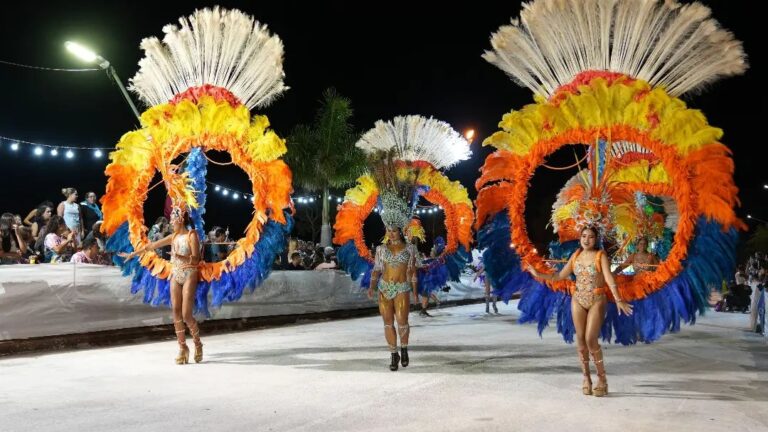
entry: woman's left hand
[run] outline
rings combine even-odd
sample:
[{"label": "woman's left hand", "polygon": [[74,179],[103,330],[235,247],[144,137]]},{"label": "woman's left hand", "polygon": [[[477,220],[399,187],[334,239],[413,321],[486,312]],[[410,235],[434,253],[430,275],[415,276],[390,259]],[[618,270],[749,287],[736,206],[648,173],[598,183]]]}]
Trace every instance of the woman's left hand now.
[{"label": "woman's left hand", "polygon": [[631,316],[633,312],[633,306],[625,301],[617,301],[617,307],[619,311],[619,314],[623,314],[627,316]]}]

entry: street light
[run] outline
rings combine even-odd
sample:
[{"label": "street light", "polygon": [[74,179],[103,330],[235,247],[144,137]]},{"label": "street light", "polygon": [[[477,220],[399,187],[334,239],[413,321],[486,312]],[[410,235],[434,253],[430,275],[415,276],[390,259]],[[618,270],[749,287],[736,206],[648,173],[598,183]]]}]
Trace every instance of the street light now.
[{"label": "street light", "polygon": [[75,42],[67,41],[65,44],[66,49],[78,58],[88,63],[97,63],[100,68],[106,71],[108,75],[118,86],[121,92],[137,119],[141,122],[140,114],[133,102],[130,96],[117,74],[116,71],[109,61],[105,59],[88,48]]},{"label": "street light", "polygon": [[475,133],[474,129],[468,129],[465,133],[465,137],[470,144],[472,143]]}]

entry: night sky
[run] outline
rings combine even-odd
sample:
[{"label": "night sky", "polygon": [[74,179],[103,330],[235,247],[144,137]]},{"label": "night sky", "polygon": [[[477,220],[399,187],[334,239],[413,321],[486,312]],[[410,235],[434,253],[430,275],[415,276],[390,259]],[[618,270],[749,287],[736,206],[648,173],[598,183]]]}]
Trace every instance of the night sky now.
[{"label": "night sky", "polygon": [[[351,99],[355,114],[352,122],[360,132],[371,128],[377,119],[389,119],[397,115],[419,114],[445,120],[461,131],[473,127],[479,136],[473,143],[474,158],[450,170],[448,176],[460,180],[475,197],[474,181],[490,148],[481,148],[480,141],[495,131],[503,114],[533,101],[530,92],[515,85],[504,73],[479,57],[489,47],[489,35],[519,12],[519,2],[463,2],[461,7],[449,7],[447,2],[272,2],[220,2],[219,6],[239,8],[265,24],[284,41],[286,82],[291,89],[259,114],[267,115],[279,136],[287,136],[294,125],[312,120],[323,90],[330,86]],[[19,2],[3,8],[1,60],[50,67],[75,68],[86,67],[63,49],[64,40],[76,40],[88,45],[113,63],[124,83],[135,74],[142,53],[138,47],[142,37],[162,36],[161,28],[198,8],[216,5],[208,2]],[[23,69],[0,64],[0,135],[44,144],[95,147],[113,147],[121,135],[138,125],[116,87],[103,72],[66,73]],[[717,82],[700,94],[685,97],[689,106],[703,110],[712,124],[726,130],[722,141],[733,150],[742,207],[739,212],[768,220],[765,164],[757,157],[762,145],[766,111],[759,76],[765,76],[763,58],[758,55],[758,17],[746,2],[704,1],[713,8],[714,16],[744,43],[751,67],[745,75]],[[103,173],[108,158],[95,159],[90,152],[79,151],[75,159],[33,156],[31,146],[12,153],[8,140],[0,140],[0,165],[4,186],[0,190],[0,210],[24,214],[46,198],[59,203],[61,187],[75,186],[82,197],[87,189],[102,194],[107,181]],[[529,229],[533,239],[541,242],[554,195],[571,174],[538,170],[534,178],[528,204]],[[245,201],[235,202],[209,191],[208,224],[225,224],[241,230],[251,215]],[[250,189],[245,174],[232,167],[224,169],[209,168],[209,180],[244,191]],[[159,214],[160,191],[151,195],[145,211],[148,222]],[[564,150],[549,161],[556,166],[572,162],[572,153]]]}]

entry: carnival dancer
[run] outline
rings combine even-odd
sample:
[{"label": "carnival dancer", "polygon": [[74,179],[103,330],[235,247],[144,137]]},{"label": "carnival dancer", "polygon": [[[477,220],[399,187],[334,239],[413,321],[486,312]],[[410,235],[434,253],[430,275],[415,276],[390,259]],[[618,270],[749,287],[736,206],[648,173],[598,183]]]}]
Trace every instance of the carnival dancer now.
[{"label": "carnival dancer", "polygon": [[[385,338],[391,354],[390,370],[395,371],[409,364],[408,348],[410,329],[408,318],[411,295],[418,304],[418,294],[427,299],[434,289],[444,286],[448,278],[456,278],[466,262],[465,256],[471,241],[472,206],[465,189],[457,182],[451,182],[439,171],[469,157],[469,143],[447,123],[418,116],[403,116],[387,122],[378,121],[373,129],[364,134],[356,145],[365,152],[369,159],[369,173],[357,179],[358,185],[348,190],[336,218],[334,242],[341,246],[337,254],[340,265],[354,279],[360,278],[370,297],[378,299],[380,312],[384,323]],[[415,215],[420,198],[444,208],[449,241],[445,249],[429,266],[423,266],[417,248],[412,242],[417,238],[423,239],[424,234]],[[372,211],[377,211],[386,228],[386,240],[371,253],[363,237],[363,223]],[[401,347],[398,354],[397,343],[398,334]]]},{"label": "carnival dancer", "polygon": [[[578,352],[584,377],[582,389],[584,395],[606,396],[608,389],[602,351],[598,340],[605,316],[607,299],[606,294],[606,284],[612,294],[620,314],[632,315],[632,306],[621,298],[610,268],[610,262],[604,251],[596,247],[598,239],[598,229],[592,226],[587,226],[581,229],[580,248],[570,258],[567,263],[558,273],[542,274],[532,267],[528,269],[535,277],[553,282],[566,279],[573,273],[576,277],[576,283],[571,295],[571,310],[573,323],[576,330]],[[597,371],[598,384],[592,389],[588,351],[591,355]]]},{"label": "carnival dancer", "polygon": [[203,345],[200,338],[200,332],[198,324],[193,314],[193,310],[199,277],[199,271],[198,266],[201,260],[201,245],[199,237],[194,228],[190,229],[192,223],[188,212],[177,206],[172,209],[170,222],[174,232],[160,240],[151,243],[129,254],[123,253],[119,255],[126,259],[130,259],[150,251],[171,245],[171,302],[175,332],[180,349],[179,353],[175,360],[177,364],[187,364],[189,357],[189,349],[186,343],[185,324],[189,330],[195,346],[194,360],[197,364],[203,360]]}]

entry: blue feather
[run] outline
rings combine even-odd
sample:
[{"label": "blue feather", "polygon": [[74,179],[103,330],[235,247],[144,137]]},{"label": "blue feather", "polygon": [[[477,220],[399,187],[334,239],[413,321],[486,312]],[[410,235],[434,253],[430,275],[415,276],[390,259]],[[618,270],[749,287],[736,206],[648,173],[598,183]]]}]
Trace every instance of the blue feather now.
[{"label": "blue feather", "polygon": [[189,177],[192,181],[192,186],[195,192],[195,196],[198,206],[190,210],[190,217],[193,222],[195,229],[199,235],[203,235],[204,231],[204,223],[203,216],[206,211],[205,207],[206,203],[206,187],[207,161],[203,149],[194,146],[191,150],[187,159],[185,171],[188,173]]},{"label": "blue feather", "polygon": [[437,259],[428,259],[423,263],[424,267],[420,268],[417,273],[418,281],[418,290],[421,295],[428,296],[433,292],[442,288],[450,281],[459,281],[461,272],[471,260],[471,256],[463,246],[459,246],[455,253],[446,255]]},{"label": "blue feather", "polygon": [[[282,224],[270,219],[264,226],[259,240],[256,244],[253,252],[242,265],[230,271],[223,272],[222,277],[209,283],[200,280],[197,288],[195,302],[195,313],[201,313],[210,316],[209,304],[217,308],[225,302],[233,302],[240,299],[245,289],[252,291],[268,277],[275,259],[286,247],[286,237],[293,227],[293,217],[285,211],[286,224]],[[131,293],[136,294],[143,290],[143,301],[154,306],[170,306],[170,280],[155,277],[140,265],[137,258],[125,261],[117,257],[114,261],[121,265],[125,276],[132,275]],[[125,222],[107,241],[107,249],[111,252],[129,252],[133,251],[128,238],[128,228]],[[192,162],[189,166],[195,166]]]},{"label": "blue feather", "polygon": [[[710,285],[718,286],[731,275],[736,263],[735,256],[738,233],[735,229],[723,230],[720,224],[702,217],[697,222],[694,237],[689,245],[687,258],[682,263],[683,269],[678,275],[657,291],[640,300],[633,301],[634,313],[631,317],[619,316],[615,303],[607,304],[606,317],[601,333],[603,340],[609,341],[613,338],[616,343],[627,345],[639,342],[652,343],[667,333],[680,331],[681,323],[695,324],[697,313],[703,314],[706,309]],[[555,316],[557,329],[567,343],[573,342],[574,330],[571,314],[571,296],[565,293],[552,291],[520,269],[519,258],[510,247],[509,220],[506,212],[495,214],[478,232],[478,244],[486,249],[483,258],[487,274],[496,290],[506,301],[514,292],[521,291],[521,298],[518,307],[521,312],[520,323],[535,322],[540,334],[549,324],[550,319]],[[550,245],[553,255],[567,256],[573,245],[567,243],[562,245]]]},{"label": "blue feather", "polygon": [[336,255],[340,267],[349,274],[353,281],[360,279],[360,287],[367,288],[370,283],[370,277],[373,267],[372,263],[360,256],[354,243],[354,241],[350,240],[339,248]]}]

